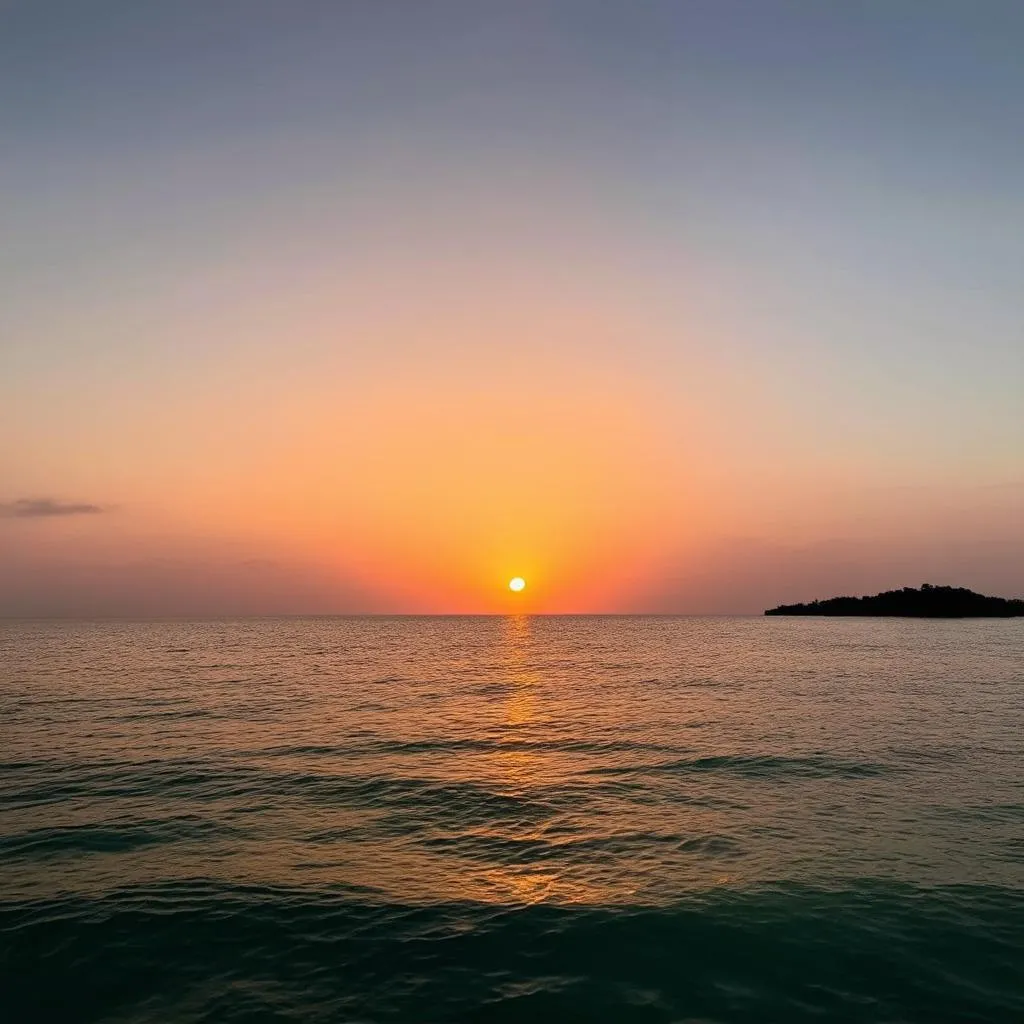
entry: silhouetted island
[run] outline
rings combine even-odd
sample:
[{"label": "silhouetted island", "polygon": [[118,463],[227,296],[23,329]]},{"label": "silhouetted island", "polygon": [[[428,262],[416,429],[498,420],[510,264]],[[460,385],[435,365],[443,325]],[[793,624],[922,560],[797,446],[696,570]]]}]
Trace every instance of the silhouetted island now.
[{"label": "silhouetted island", "polygon": [[802,604],[783,605],[765,611],[765,615],[877,616],[957,618],[964,617],[1005,617],[1024,616],[1024,600],[984,596],[964,588],[924,584],[920,589],[908,588],[884,592],[873,596],[857,597],[844,596]]}]

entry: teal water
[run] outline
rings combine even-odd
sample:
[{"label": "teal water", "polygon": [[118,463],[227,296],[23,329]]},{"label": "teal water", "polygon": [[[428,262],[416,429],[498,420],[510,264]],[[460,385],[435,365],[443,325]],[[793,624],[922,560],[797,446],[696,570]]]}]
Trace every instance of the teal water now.
[{"label": "teal water", "polygon": [[0,623],[0,1016],[9,1021],[271,1021],[1016,1022],[1024,1021],[1024,622],[839,619],[525,618],[323,619],[191,622]]}]

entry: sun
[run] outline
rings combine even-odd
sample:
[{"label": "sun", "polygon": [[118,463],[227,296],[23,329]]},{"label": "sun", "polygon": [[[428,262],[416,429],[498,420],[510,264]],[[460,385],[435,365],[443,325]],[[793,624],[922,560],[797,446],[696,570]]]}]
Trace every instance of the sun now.
[{"label": "sun", "polygon": [[521,577],[518,576],[511,579],[508,584],[510,590],[517,593],[523,591],[526,586],[526,581]]}]

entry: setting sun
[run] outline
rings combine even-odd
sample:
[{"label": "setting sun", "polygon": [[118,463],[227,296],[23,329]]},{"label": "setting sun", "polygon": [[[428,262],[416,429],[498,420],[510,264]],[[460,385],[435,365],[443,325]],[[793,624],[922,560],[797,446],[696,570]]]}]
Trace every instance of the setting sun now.
[{"label": "setting sun", "polygon": [[526,583],[522,577],[518,577],[518,576],[511,579],[508,585],[510,590],[514,592],[520,592],[525,589]]}]

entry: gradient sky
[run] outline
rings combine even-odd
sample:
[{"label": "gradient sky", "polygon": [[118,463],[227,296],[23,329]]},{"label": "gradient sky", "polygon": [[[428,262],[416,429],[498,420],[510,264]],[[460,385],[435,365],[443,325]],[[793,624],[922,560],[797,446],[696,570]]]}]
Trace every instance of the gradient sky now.
[{"label": "gradient sky", "polygon": [[[934,581],[1010,595],[1024,590],[1024,3],[1012,2],[695,0],[401,2],[0,0],[0,614],[203,614],[332,612],[579,611],[755,612],[781,602]],[[518,573],[530,582],[518,598],[504,584]]]}]

